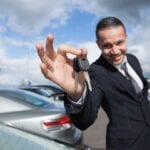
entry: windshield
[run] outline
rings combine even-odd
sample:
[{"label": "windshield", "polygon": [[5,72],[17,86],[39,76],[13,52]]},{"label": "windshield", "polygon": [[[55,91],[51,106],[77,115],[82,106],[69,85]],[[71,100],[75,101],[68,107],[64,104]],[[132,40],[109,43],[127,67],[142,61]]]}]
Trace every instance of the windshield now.
[{"label": "windshield", "polygon": [[[28,92],[12,91],[0,91],[0,96],[3,97],[4,97],[11,100],[12,101],[13,101],[24,104],[24,105],[28,105],[34,107],[43,107],[48,105],[52,107],[56,107],[55,106],[53,103],[49,103],[49,102],[43,99],[39,96],[34,95]],[[2,97],[1,100],[2,102]]]}]

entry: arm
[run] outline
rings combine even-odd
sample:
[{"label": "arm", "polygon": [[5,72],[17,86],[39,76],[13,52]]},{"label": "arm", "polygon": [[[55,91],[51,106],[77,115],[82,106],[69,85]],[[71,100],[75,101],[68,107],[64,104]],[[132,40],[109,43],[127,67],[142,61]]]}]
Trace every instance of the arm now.
[{"label": "arm", "polygon": [[[77,49],[73,47],[66,45],[60,45],[57,51],[54,50],[53,45],[53,41],[54,39],[52,35],[48,35],[46,42],[45,47],[41,44],[37,44],[37,48],[38,54],[42,62],[40,66],[43,74],[47,79],[52,81],[57,84],[64,89],[65,92],[75,101],[79,99],[81,97],[85,87],[85,83],[84,76],[82,72],[79,75],[79,80],[78,87],[76,90],[75,78],[75,74],[73,68],[73,61],[67,57],[68,53],[72,54],[79,58],[87,55],[87,52],[81,49]],[[71,119],[77,127],[81,129],[85,129],[91,125],[95,120],[97,116],[98,109],[100,105],[103,95],[102,91],[97,82],[98,76],[97,78],[94,74],[93,75],[94,71],[91,71],[91,77],[93,90],[91,93],[88,89],[85,97],[84,104],[79,106],[80,108],[78,112],[76,113],[72,113],[71,108],[73,106],[71,102],[69,100],[65,101],[65,104],[66,110]]]},{"label": "arm", "polygon": [[[77,106],[73,105],[69,100],[65,101],[65,105],[66,111],[72,121],[79,129],[84,130],[94,123],[95,119],[96,120],[99,108],[101,103],[104,98],[104,95],[100,86],[99,81],[99,77],[96,77],[95,72],[96,71],[90,71],[91,80],[92,88],[92,92],[91,92],[87,89],[86,95],[84,101],[85,102],[81,105],[79,105]],[[76,108],[77,111],[73,111],[76,106]]]}]

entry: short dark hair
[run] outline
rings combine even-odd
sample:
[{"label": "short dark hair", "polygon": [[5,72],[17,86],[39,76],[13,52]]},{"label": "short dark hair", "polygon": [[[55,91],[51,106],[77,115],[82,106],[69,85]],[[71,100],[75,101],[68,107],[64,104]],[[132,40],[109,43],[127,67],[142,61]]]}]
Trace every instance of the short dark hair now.
[{"label": "short dark hair", "polygon": [[100,30],[104,29],[105,28],[113,27],[122,26],[125,32],[126,32],[125,26],[124,26],[123,22],[119,19],[118,18],[109,16],[109,17],[104,18],[99,21],[96,26],[96,38],[98,39],[99,38],[99,34],[98,34]]}]

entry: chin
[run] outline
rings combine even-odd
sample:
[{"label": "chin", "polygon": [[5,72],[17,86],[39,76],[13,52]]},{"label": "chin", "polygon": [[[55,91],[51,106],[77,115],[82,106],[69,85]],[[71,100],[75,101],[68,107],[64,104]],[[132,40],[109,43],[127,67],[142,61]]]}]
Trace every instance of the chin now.
[{"label": "chin", "polygon": [[119,59],[121,60],[112,61],[112,64],[117,65],[121,64],[123,61],[123,59]]},{"label": "chin", "polygon": [[122,63],[124,59],[124,56],[121,56],[123,57],[119,57],[121,58],[117,60],[116,58],[116,60],[112,60],[112,62],[114,65],[118,65]]}]

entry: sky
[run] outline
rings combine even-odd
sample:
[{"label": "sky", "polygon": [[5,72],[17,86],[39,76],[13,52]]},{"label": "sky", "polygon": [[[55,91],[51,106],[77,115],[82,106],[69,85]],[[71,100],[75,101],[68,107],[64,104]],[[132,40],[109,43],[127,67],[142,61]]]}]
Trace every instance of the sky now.
[{"label": "sky", "polygon": [[45,43],[45,39],[49,33],[53,34],[55,38],[54,43],[55,50],[61,44],[68,44],[80,48],[86,48],[88,52],[88,58],[91,64],[99,57],[101,53],[96,44],[95,31],[95,26],[100,19],[107,16],[114,16],[120,18],[124,23],[127,29],[128,39],[128,52],[129,52],[137,56],[142,66],[144,73],[150,72],[149,63],[150,65],[150,51],[149,47],[150,33],[150,18],[148,14],[150,14],[150,0],[106,0],[43,0],[0,0],[0,85],[19,85],[29,80],[33,83],[38,84],[49,83],[42,75],[39,67],[40,61],[37,55],[35,45],[39,42]]}]

